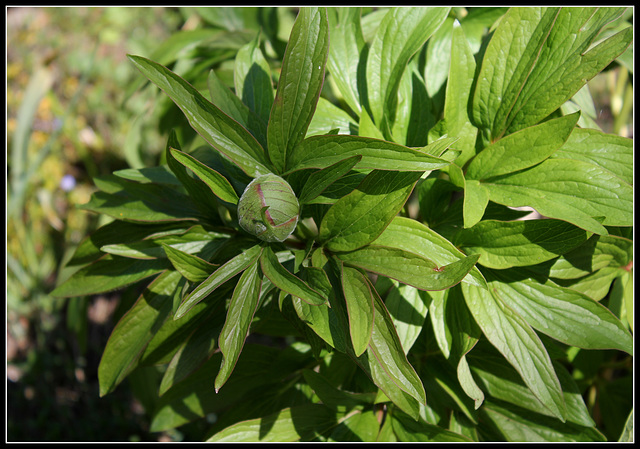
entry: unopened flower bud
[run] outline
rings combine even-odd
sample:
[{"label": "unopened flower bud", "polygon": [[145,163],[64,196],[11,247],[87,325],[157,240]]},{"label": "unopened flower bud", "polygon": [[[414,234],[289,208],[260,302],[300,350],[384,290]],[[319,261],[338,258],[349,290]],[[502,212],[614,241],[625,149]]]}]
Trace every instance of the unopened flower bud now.
[{"label": "unopened flower bud", "polygon": [[290,185],[282,178],[274,174],[267,174],[254,179],[245,189],[238,203],[238,216],[240,226],[248,232],[267,242],[282,242],[295,230],[299,216],[299,203]]}]

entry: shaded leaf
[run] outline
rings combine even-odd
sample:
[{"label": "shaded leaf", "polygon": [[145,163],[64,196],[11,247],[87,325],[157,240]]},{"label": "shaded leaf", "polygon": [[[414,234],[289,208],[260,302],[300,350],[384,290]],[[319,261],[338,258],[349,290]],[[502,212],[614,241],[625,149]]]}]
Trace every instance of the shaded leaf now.
[{"label": "shaded leaf", "polygon": [[391,316],[399,338],[406,355],[408,353],[422,330],[423,324],[428,311],[426,296],[414,287],[408,285],[402,284],[384,277],[378,277],[375,286],[376,290],[384,299],[385,304]]},{"label": "shaded leaf", "polygon": [[[441,159],[429,153],[429,147],[422,149],[414,149],[382,140],[367,137],[339,135],[311,136],[301,142],[292,152],[289,166],[291,171],[309,168],[324,168],[350,157],[361,155],[362,159],[355,168],[386,170],[421,171],[429,171],[445,167],[449,165],[448,161]],[[446,147],[450,145],[452,141],[446,141]]]},{"label": "shaded leaf", "polygon": [[532,415],[530,411],[523,411],[500,405],[492,401],[486,401],[482,411],[487,420],[497,427],[499,431],[507,441],[516,442],[526,441],[531,442],[571,442],[575,441],[598,442],[603,442],[607,440],[599,431],[592,427],[585,427],[570,423],[561,423],[553,418],[536,415]]},{"label": "shaded leaf", "polygon": [[620,226],[632,226],[632,187],[617,177],[612,177],[610,173],[594,165],[585,162],[565,159],[548,159],[540,164],[519,172],[490,179],[483,183],[489,191],[490,200],[511,207],[530,206],[544,216],[567,221],[588,231],[606,235],[608,231],[593,217],[605,217],[603,225]]},{"label": "shaded leaf", "polygon": [[[471,365],[471,369],[485,392],[493,398],[510,403],[534,413],[549,416],[553,416],[540,402],[524,384],[518,373],[501,358],[482,352],[477,355],[472,354],[469,358]],[[564,399],[567,406],[567,423],[571,423],[586,427],[595,427],[595,423],[591,417],[578,388],[573,378],[561,364],[554,362],[554,366],[562,387]]]},{"label": "shaded leaf", "polygon": [[433,441],[446,442],[470,442],[471,440],[464,436],[445,429],[439,426],[427,423],[423,421],[414,421],[404,414],[394,411],[390,417],[394,431],[400,442],[414,442],[412,443]]},{"label": "shaded leaf", "polygon": [[210,144],[240,167],[249,175],[253,177],[271,172],[263,149],[248,131],[207,100],[195,89],[181,78],[166,68],[148,59],[137,56],[129,55],[129,57],[145,76],[161,88],[171,98],[187,117],[191,126]]},{"label": "shaded leaf", "polygon": [[372,403],[375,398],[375,394],[369,393],[350,393],[337,388],[330,383],[327,378],[322,375],[311,370],[304,370],[303,375],[305,380],[313,389],[324,405],[338,412],[343,413],[348,411],[356,407]]},{"label": "shaded leaf", "polygon": [[598,166],[609,171],[629,184],[633,184],[633,140],[613,134],[606,134],[597,130],[576,128],[571,134],[563,146],[550,157],[555,158],[563,158],[587,162]]},{"label": "shaded leaf", "polygon": [[633,343],[631,335],[617,317],[604,306],[581,294],[558,286],[550,282],[540,283],[530,279],[516,280],[517,273],[513,270],[492,271],[490,285],[494,295],[498,296],[537,330],[568,345],[589,349],[616,349],[633,354]]},{"label": "shaded leaf", "polygon": [[264,123],[268,122],[270,112],[274,99],[274,92],[271,77],[271,73],[269,65],[261,51],[259,46],[260,42],[260,34],[258,34],[255,39],[241,48],[236,55],[234,69],[234,83],[236,94],[248,108],[256,114]]},{"label": "shaded leaf", "polygon": [[266,246],[260,258],[260,265],[265,276],[275,285],[282,290],[312,305],[321,305],[326,303],[327,299],[322,293],[312,288],[305,282],[287,270],[277,259],[271,248]]},{"label": "shaded leaf", "polygon": [[479,264],[492,268],[502,269],[517,266],[526,266],[552,259],[570,251],[586,241],[589,235],[586,231],[561,220],[543,219],[507,222],[488,220],[482,221],[471,228],[462,230],[456,237],[455,243],[467,252],[481,254]]},{"label": "shaded leaf", "polygon": [[150,340],[171,313],[172,298],[176,293],[181,278],[180,274],[174,271],[166,271],[153,281],[140,297],[134,306],[122,317],[113,330],[102,356],[98,371],[101,397],[113,390],[137,365],[137,361]]},{"label": "shaded leaf", "polygon": [[410,195],[416,182],[420,178],[420,173],[410,172],[374,171],[367,175],[358,188],[335,203],[324,216],[319,227],[319,240],[332,251],[348,251],[364,246],[377,238],[400,210]]},{"label": "shaded leaf", "polygon": [[239,198],[235,191],[227,179],[217,172],[191,156],[178,150],[172,148],[170,151],[171,155],[180,163],[191,170],[203,182],[207,185],[213,194],[222,200],[232,204],[237,204]]},{"label": "shaded leaf", "polygon": [[291,408],[288,408],[264,417],[239,422],[214,435],[206,441],[210,442],[284,442],[307,441],[330,430],[336,425],[337,415],[328,408],[318,404],[309,404]]},{"label": "shaded leaf", "polygon": [[167,232],[174,231],[178,233],[185,233],[187,224],[178,222],[174,223],[146,224],[128,222],[116,220],[101,227],[80,242],[67,266],[82,265],[96,260],[104,255],[100,248],[107,245],[116,244],[123,244],[138,241],[146,237],[150,238],[155,234],[160,234]]},{"label": "shaded leaf", "polygon": [[313,173],[307,179],[299,196],[299,200],[300,204],[308,203],[316,198],[329,186],[349,172],[361,159],[361,156],[357,155],[345,159],[323,169]]},{"label": "shaded leaf", "polygon": [[174,187],[158,184],[145,184],[128,181],[111,176],[101,180],[95,179],[96,185],[100,182],[101,191],[95,192],[88,203],[79,206],[79,208],[111,216],[117,219],[140,222],[165,222],[190,220],[194,221],[204,217],[189,197],[177,191]]},{"label": "shaded leaf", "polygon": [[174,319],[177,319],[184,315],[190,309],[205,298],[218,287],[249,267],[260,257],[263,249],[260,245],[256,245],[237,255],[221,266],[215,271],[204,281],[200,284],[188,295],[183,300],[175,314]]},{"label": "shaded leaf", "polygon": [[225,323],[219,337],[219,346],[223,355],[221,367],[215,379],[215,389],[217,393],[228,379],[235,366],[244,345],[245,340],[248,335],[250,325],[257,307],[262,283],[262,277],[257,263],[254,263],[243,272],[234,290],[227,312]]},{"label": "shaded leaf", "polygon": [[231,89],[220,80],[213,70],[211,70],[207,79],[207,83],[212,101],[221,111],[236,121],[250,132],[264,149],[267,145],[267,119],[262,119],[244,103]]},{"label": "shaded leaf", "polygon": [[485,336],[518,372],[526,384],[545,407],[557,418],[564,422],[566,418],[566,407],[562,393],[560,384],[546,349],[535,333],[524,319],[510,308],[491,291],[487,291],[468,284],[461,284],[467,307]]},{"label": "shaded leaf", "polygon": [[168,166],[173,173],[179,180],[186,190],[198,209],[202,212],[204,216],[209,217],[215,221],[219,220],[217,209],[218,202],[216,197],[208,187],[199,179],[190,176],[185,168],[176,161],[172,148],[181,149],[176,134],[172,129],[165,149],[165,155]]},{"label": "shaded leaf", "polygon": [[380,129],[384,116],[389,120],[389,124],[393,123],[398,85],[409,60],[421,47],[446,18],[449,12],[449,8],[441,8],[419,7],[415,8],[391,8],[383,18],[372,42],[367,61],[367,93],[370,112],[373,120]]},{"label": "shaded leaf", "polygon": [[51,292],[51,296],[66,297],[81,296],[107,292],[123,287],[154,275],[171,267],[166,259],[141,260],[107,255],[76,272],[63,283]]},{"label": "shaded leaf", "polygon": [[201,326],[190,335],[187,338],[171,360],[163,376],[158,393],[161,396],[171,387],[185,378],[200,367],[213,353],[216,348],[216,338],[220,328],[208,326]]},{"label": "shaded leaf", "polygon": [[174,267],[181,275],[191,282],[202,282],[212,274],[218,265],[216,264],[212,264],[196,256],[163,244],[162,246],[167,256]]},{"label": "shaded leaf", "polygon": [[368,347],[374,323],[374,300],[369,281],[360,271],[352,268],[343,266],[341,278],[343,291],[349,324],[349,332],[355,355],[360,356]]}]

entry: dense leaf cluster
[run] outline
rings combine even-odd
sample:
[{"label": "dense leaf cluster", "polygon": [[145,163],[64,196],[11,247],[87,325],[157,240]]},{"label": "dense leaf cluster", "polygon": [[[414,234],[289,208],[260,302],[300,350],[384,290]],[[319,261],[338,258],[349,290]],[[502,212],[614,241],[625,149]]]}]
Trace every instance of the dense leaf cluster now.
[{"label": "dense leaf cluster", "polygon": [[[215,412],[218,418],[206,437],[211,441],[336,441],[603,440],[584,402],[569,363],[576,351],[611,349],[632,355],[631,314],[632,140],[581,127],[580,112],[562,114],[561,107],[630,45],[633,31],[628,28],[602,39],[601,31],[624,12],[618,8],[480,8],[457,20],[449,8],[385,8],[362,17],[358,8],[301,8],[292,29],[278,76],[271,71],[260,34],[236,52],[233,92],[211,71],[207,80],[211,101],[187,81],[159,63],[139,56],[129,56],[136,68],[173,100],[206,145],[186,151],[172,131],[165,150],[166,165],[122,172],[95,181],[99,190],[83,208],[115,218],[82,243],[69,263],[80,269],[53,293],[62,296],[90,295],[131,285],[145,285],[140,296],[118,322],[104,352],[99,373],[102,395],[109,393],[138,366],[166,365],[151,430],[169,429]],[[300,220],[293,234],[283,242],[259,240],[238,225],[238,200],[251,179],[275,173],[292,186],[300,205]],[[246,340],[259,333],[287,343],[283,349]],[[545,218],[520,221],[519,206],[532,206]],[[613,284],[615,292],[615,311],[601,303]],[[329,88],[342,101],[341,109],[322,94]]]}]

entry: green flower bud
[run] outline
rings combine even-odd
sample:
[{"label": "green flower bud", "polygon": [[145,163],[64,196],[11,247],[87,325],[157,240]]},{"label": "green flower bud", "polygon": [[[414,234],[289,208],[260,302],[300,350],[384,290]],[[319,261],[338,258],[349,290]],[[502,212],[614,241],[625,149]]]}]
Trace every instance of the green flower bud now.
[{"label": "green flower bud", "polygon": [[254,179],[245,189],[238,203],[238,216],[240,226],[248,232],[267,242],[282,242],[295,230],[299,216],[299,203],[290,185],[282,178],[274,174],[267,174]]}]

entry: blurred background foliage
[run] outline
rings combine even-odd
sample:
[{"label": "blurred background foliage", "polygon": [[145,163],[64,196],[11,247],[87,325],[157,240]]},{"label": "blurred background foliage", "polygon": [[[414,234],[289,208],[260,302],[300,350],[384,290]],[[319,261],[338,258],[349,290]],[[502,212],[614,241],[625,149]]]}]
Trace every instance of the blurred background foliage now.
[{"label": "blurred background foliage", "polygon": [[[296,8],[262,8],[6,7],[7,48],[6,55],[7,96],[7,441],[191,441],[201,437],[200,421],[170,432],[148,434],[149,420],[145,411],[153,409],[153,394],[146,394],[144,376],[158,376],[152,369],[102,399],[98,397],[97,370],[103,348],[125,305],[137,298],[135,289],[92,297],[55,300],[48,293],[71,273],[57,271],[82,239],[105,220],[75,208],[88,201],[94,189],[93,178],[120,169],[158,165],[170,128],[175,128],[184,147],[197,138],[172,102],[143,80],[126,57],[128,53],[148,57],[167,66],[191,82],[197,88],[205,92],[210,68],[226,86],[233,86],[233,60],[238,49],[259,33],[275,77],[296,15]],[[595,103],[582,111],[603,131],[633,138],[632,116],[633,92],[633,48],[588,84]],[[325,83],[324,97],[341,105]],[[632,9],[616,26],[627,26],[632,20]]]}]

